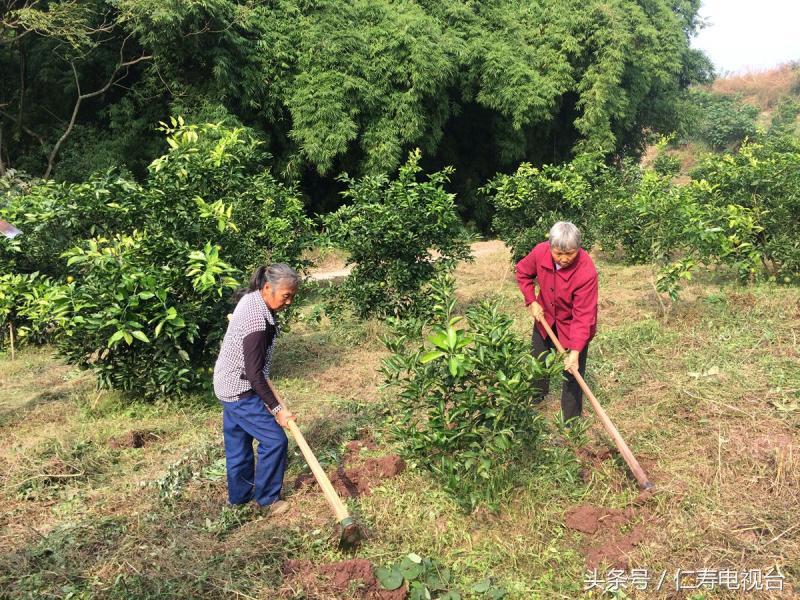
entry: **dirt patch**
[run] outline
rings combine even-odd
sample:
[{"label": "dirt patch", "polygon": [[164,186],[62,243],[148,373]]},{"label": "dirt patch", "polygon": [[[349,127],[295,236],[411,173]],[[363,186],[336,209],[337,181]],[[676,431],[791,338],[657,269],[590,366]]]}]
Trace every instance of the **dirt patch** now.
[{"label": "dirt patch", "polygon": [[616,536],[599,546],[593,548],[589,548],[586,554],[586,563],[589,568],[596,568],[603,564],[609,564],[617,568],[627,568],[629,565],[629,557],[634,548],[640,544],[645,538],[645,532],[643,528],[639,526],[635,526],[630,532]]},{"label": "dirt patch", "polygon": [[378,449],[377,444],[371,439],[365,439],[363,440],[352,440],[346,443],[345,458],[357,457],[360,453],[362,449],[373,451]]},{"label": "dirt patch", "polygon": [[739,293],[741,292],[726,291],[726,296],[728,303],[733,307],[740,311],[751,311],[758,303],[756,297],[750,292]]},{"label": "dirt patch", "polygon": [[753,438],[749,445],[754,455],[760,460],[764,460],[787,451],[792,446],[793,442],[792,436],[786,433],[777,432],[763,435]]},{"label": "dirt patch", "polygon": [[406,598],[406,591],[402,588],[391,591],[383,589],[375,576],[372,564],[365,559],[352,559],[324,565],[315,565],[309,561],[299,560],[286,560],[282,567],[284,583],[280,591],[281,597],[289,598],[296,597],[299,592],[306,598],[322,600],[343,598],[373,600],[401,600]]},{"label": "dirt patch", "polygon": [[603,461],[612,458],[612,452],[608,447],[596,448],[585,447],[577,449],[576,453],[579,459],[584,466],[592,466],[596,468],[599,468]]},{"label": "dirt patch", "polygon": [[622,531],[637,515],[636,509],[613,509],[589,505],[582,505],[569,509],[565,515],[565,525],[570,529],[587,534],[586,542],[581,549],[586,558],[587,568],[596,568],[604,563],[616,568],[628,568],[631,551],[645,539],[646,531],[643,525],[636,525],[626,531]]},{"label": "dirt patch", "polygon": [[[360,455],[362,450],[377,451],[378,447],[374,440],[368,438],[346,442],[343,464],[337,468],[335,472],[327,474],[334,488],[341,497],[356,497],[370,494],[373,487],[380,484],[384,479],[392,478],[403,472],[406,466],[404,461],[398,455],[387,455],[380,457],[371,457],[362,459]],[[299,475],[294,484],[295,491],[316,484],[314,476],[308,473]]]},{"label": "dirt patch", "polygon": [[568,528],[586,533],[593,534],[600,530],[615,529],[627,523],[633,515],[631,510],[610,509],[591,505],[582,505],[568,510],[565,516],[565,523]]},{"label": "dirt patch", "polygon": [[111,448],[121,449],[124,448],[142,448],[152,441],[159,438],[154,432],[148,431],[140,431],[132,430],[120,436],[108,438],[107,445]]},{"label": "dirt patch", "polygon": [[356,497],[371,494],[371,488],[379,484],[382,480],[394,477],[405,470],[405,463],[399,456],[389,455],[379,458],[368,458],[361,465],[357,465],[347,469],[340,466],[330,479],[333,486],[340,495],[348,497]]}]

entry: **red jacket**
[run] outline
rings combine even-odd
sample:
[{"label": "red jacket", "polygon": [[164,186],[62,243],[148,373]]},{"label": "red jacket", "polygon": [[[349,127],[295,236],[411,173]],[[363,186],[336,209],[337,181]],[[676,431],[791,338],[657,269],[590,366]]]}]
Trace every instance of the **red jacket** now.
[{"label": "red jacket", "polygon": [[[550,244],[546,241],[535,246],[533,250],[516,264],[516,278],[527,305],[536,300],[543,307],[546,320],[551,327],[555,323],[559,340],[566,349],[582,351],[596,333],[598,291],[598,275],[590,255],[581,247],[575,261],[565,268],[556,271],[550,251]],[[547,333],[538,321],[536,325],[543,338],[547,340]],[[540,287],[540,296],[535,297],[534,278]]]}]

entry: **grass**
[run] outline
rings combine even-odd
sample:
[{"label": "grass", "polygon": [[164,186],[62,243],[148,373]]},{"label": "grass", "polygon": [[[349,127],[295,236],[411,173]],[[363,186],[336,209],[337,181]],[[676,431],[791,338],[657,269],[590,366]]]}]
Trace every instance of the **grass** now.
[{"label": "grass", "polygon": [[[289,557],[321,563],[348,558],[331,541],[333,521],[324,499],[312,489],[292,490],[294,478],[308,469],[292,445],[286,489],[293,507],[280,522],[267,519],[249,509],[227,508],[220,412],[215,400],[199,398],[185,405],[132,403],[111,392],[96,392],[90,377],[61,364],[47,349],[27,349],[14,360],[0,358],[0,477],[3,511],[0,521],[0,597],[65,598],[122,598],[203,597],[274,598],[284,585],[279,567]],[[601,274],[600,326],[589,352],[589,384],[661,492],[637,513],[648,534],[631,555],[631,566],[647,567],[651,573],[702,568],[766,569],[777,564],[786,576],[785,598],[795,597],[800,566],[800,532],[795,514],[800,496],[800,343],[800,290],[768,284],[742,286],[714,272],[695,280],[665,317],[653,290],[648,269],[597,259]],[[431,478],[413,468],[374,489],[372,495],[348,503],[371,534],[357,555],[378,565],[394,563],[409,551],[431,556],[452,569],[456,587],[465,590],[489,575],[514,598],[577,598],[583,591],[585,536],[564,526],[564,512],[571,506],[587,503],[616,508],[632,507],[636,487],[619,457],[590,467],[586,482],[578,476],[573,450],[548,444],[539,449],[538,462],[524,466],[524,480],[499,513],[463,513]],[[382,323],[299,323],[279,341],[274,377],[323,463],[331,468],[341,460],[346,441],[372,434],[383,453],[395,450],[380,425],[390,399],[375,369],[386,352],[377,339]],[[529,336],[530,323],[520,303],[505,249],[497,245],[457,271],[459,306],[492,297],[515,318],[517,331]],[[108,442],[131,431],[148,433],[143,448],[111,447]],[[596,419],[590,416],[588,435],[594,447],[611,444]],[[551,423],[558,407],[558,385],[542,409]],[[694,597],[726,597],[718,590]],[[628,589],[628,597],[654,596]]]},{"label": "grass", "polygon": [[800,94],[800,68],[797,63],[788,63],[771,69],[750,72],[723,77],[715,80],[710,89],[715,93],[730,95],[740,95],[744,101],[759,107],[763,111],[772,110],[782,97]]}]

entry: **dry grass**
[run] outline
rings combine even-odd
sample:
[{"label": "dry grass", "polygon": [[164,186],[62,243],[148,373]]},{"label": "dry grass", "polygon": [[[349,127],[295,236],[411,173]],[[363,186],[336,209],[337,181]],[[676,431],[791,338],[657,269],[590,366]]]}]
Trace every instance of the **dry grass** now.
[{"label": "dry grass", "polygon": [[[279,565],[288,557],[323,563],[346,557],[331,544],[332,520],[324,499],[312,487],[293,492],[292,481],[307,468],[293,449],[286,489],[293,507],[280,523],[225,506],[219,409],[212,401],[182,407],[127,404],[114,394],[94,392],[90,381],[56,362],[45,352],[26,350],[16,363],[1,362],[0,401],[6,416],[0,423],[3,513],[0,522],[0,595],[21,596],[24,588],[38,596],[113,597],[208,597],[273,598],[280,584]],[[800,533],[795,514],[800,498],[800,290],[761,284],[744,289],[714,272],[698,279],[682,293],[682,301],[664,316],[646,267],[624,267],[598,256],[601,277],[600,330],[590,349],[589,383],[661,492],[636,514],[648,535],[630,555],[631,566],[660,570],[710,568],[765,569],[777,564],[787,576],[787,591],[767,597],[796,598]],[[558,468],[547,462],[532,466],[526,482],[499,514],[463,514],[430,476],[412,469],[374,489],[372,495],[349,503],[371,534],[358,556],[385,565],[412,551],[435,557],[451,568],[461,589],[490,574],[516,598],[576,598],[582,595],[585,536],[564,527],[564,512],[582,502],[617,508],[630,507],[636,495],[635,485],[619,457],[590,465],[586,483],[561,480]],[[321,460],[331,468],[341,459],[344,442],[370,433],[383,453],[393,450],[382,425],[380,379],[375,370],[385,352],[376,338],[382,323],[323,323],[319,327],[301,323],[282,339],[275,367],[276,384],[284,392]],[[530,323],[518,296],[507,249],[494,242],[457,270],[459,306],[494,297],[516,319],[518,333],[529,336]],[[157,437],[142,448],[112,449],[107,439],[134,430],[157,432]],[[44,402],[29,402],[43,392],[37,378],[44,371],[52,388],[68,390]],[[611,443],[593,418],[589,437],[595,447]],[[173,500],[166,499],[157,484],[173,480],[182,492]],[[31,476],[75,473],[84,475],[23,484]],[[543,407],[549,419],[557,411],[557,389]],[[571,450],[545,447],[546,456],[566,458]],[[628,590],[629,597],[660,597]],[[727,597],[717,589],[706,597]]]},{"label": "dry grass", "polygon": [[741,95],[743,100],[758,107],[763,111],[771,110],[782,97],[800,92],[800,66],[796,63],[788,63],[769,70],[755,71],[729,76],[715,80],[710,89],[715,93],[730,95]]}]

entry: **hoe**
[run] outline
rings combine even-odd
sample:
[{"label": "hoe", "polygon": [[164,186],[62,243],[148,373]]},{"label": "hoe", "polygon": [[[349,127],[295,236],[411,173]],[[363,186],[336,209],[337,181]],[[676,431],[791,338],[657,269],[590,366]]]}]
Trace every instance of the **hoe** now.
[{"label": "hoe", "polygon": [[[339,543],[342,548],[352,548],[358,545],[363,538],[364,534],[353,518],[333,487],[329,479],[310,448],[296,423],[291,419],[288,424],[288,428],[295,440],[330,506],[333,510],[339,525]],[[280,403],[286,408],[286,405],[272,385],[271,381],[267,380],[268,386]]]},{"label": "hoe", "polygon": [[[645,494],[653,493],[655,485],[649,479],[630,449],[580,374],[576,367],[570,371],[587,397],[593,409],[607,432],[612,438],[615,444],[637,481],[639,489]],[[558,351],[563,354],[565,350],[543,316],[539,320]]]}]

